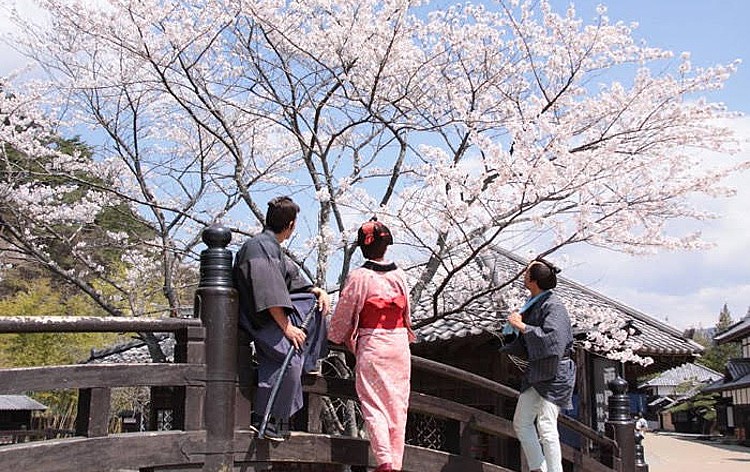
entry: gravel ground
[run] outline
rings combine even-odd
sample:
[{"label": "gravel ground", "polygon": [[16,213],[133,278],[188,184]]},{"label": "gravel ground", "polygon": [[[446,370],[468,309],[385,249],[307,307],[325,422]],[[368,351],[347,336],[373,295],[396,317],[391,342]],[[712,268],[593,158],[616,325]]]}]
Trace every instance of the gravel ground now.
[{"label": "gravel ground", "polygon": [[643,443],[646,462],[649,466],[649,472],[750,472],[750,448],[742,446],[723,444],[717,441],[698,440],[694,438],[648,432],[645,437]]}]

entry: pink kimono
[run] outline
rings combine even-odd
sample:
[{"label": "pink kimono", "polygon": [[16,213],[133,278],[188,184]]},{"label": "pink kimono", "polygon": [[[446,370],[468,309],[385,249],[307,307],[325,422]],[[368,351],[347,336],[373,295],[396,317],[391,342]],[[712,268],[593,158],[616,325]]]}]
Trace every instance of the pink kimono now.
[{"label": "pink kimono", "polygon": [[409,343],[416,339],[411,327],[410,308],[404,272],[393,264],[379,264],[368,261],[365,266],[354,270],[349,275],[341,293],[329,326],[328,337],[333,343],[344,343],[356,356],[356,387],[372,449],[378,465],[389,464],[395,470],[401,470],[403,458],[411,369]]}]

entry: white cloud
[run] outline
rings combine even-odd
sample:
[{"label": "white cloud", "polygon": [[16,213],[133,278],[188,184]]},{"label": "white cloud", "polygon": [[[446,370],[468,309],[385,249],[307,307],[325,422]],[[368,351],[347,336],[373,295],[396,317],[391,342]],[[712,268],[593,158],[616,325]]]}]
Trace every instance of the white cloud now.
[{"label": "white cloud", "polygon": [[17,27],[11,18],[13,10],[17,11],[20,17],[25,18],[32,18],[36,21],[44,17],[44,12],[37,7],[35,3],[27,0],[14,2],[12,1],[0,5],[0,57],[2,57],[2,61],[0,61],[0,77],[7,76],[12,72],[29,65],[29,60],[12,47],[13,41],[12,36],[17,33]]},{"label": "white cloud", "polygon": [[[727,304],[735,320],[744,317],[750,305],[750,213],[747,208],[750,197],[750,171],[733,175],[726,182],[738,191],[734,197],[699,201],[701,205],[719,213],[720,219],[694,224],[692,228],[701,230],[705,239],[715,244],[714,248],[702,251],[665,252],[650,256],[633,256],[582,246],[564,250],[567,262],[563,275],[661,320],[668,319],[669,323],[679,328],[714,326],[723,304]],[[743,151],[730,158],[734,162],[750,160],[750,118],[743,118],[733,121],[731,125],[743,143]]]}]

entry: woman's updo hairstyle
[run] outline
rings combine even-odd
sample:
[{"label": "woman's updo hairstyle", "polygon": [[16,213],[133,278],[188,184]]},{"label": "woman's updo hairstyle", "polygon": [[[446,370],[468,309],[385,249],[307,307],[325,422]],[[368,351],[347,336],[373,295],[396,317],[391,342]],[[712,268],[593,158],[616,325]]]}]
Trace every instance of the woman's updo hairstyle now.
[{"label": "woman's updo hairstyle", "polygon": [[357,237],[357,244],[360,248],[365,258],[370,259],[379,259],[383,258],[388,245],[393,244],[393,239],[390,231],[387,226],[377,220],[377,217],[374,217],[359,227]]}]

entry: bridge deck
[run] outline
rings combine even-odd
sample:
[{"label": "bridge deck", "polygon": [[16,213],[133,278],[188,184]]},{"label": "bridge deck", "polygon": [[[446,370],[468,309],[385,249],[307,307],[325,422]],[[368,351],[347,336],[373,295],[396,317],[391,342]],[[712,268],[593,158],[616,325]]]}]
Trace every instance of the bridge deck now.
[{"label": "bridge deck", "polygon": [[[157,470],[199,468],[210,451],[205,450],[205,432],[160,432],[117,434],[99,438],[75,438],[33,442],[0,447],[0,462],[2,470],[62,472],[128,469],[135,470],[153,468]],[[293,432],[288,440],[281,443],[255,440],[254,434],[248,431],[237,431],[233,443],[227,447],[233,452],[236,467],[269,462],[304,464],[333,464],[366,466],[375,467],[375,463],[368,459],[368,442],[362,439],[298,432]],[[513,472],[500,466],[442,452],[408,445],[405,454],[405,469],[412,471],[442,471]]]}]

